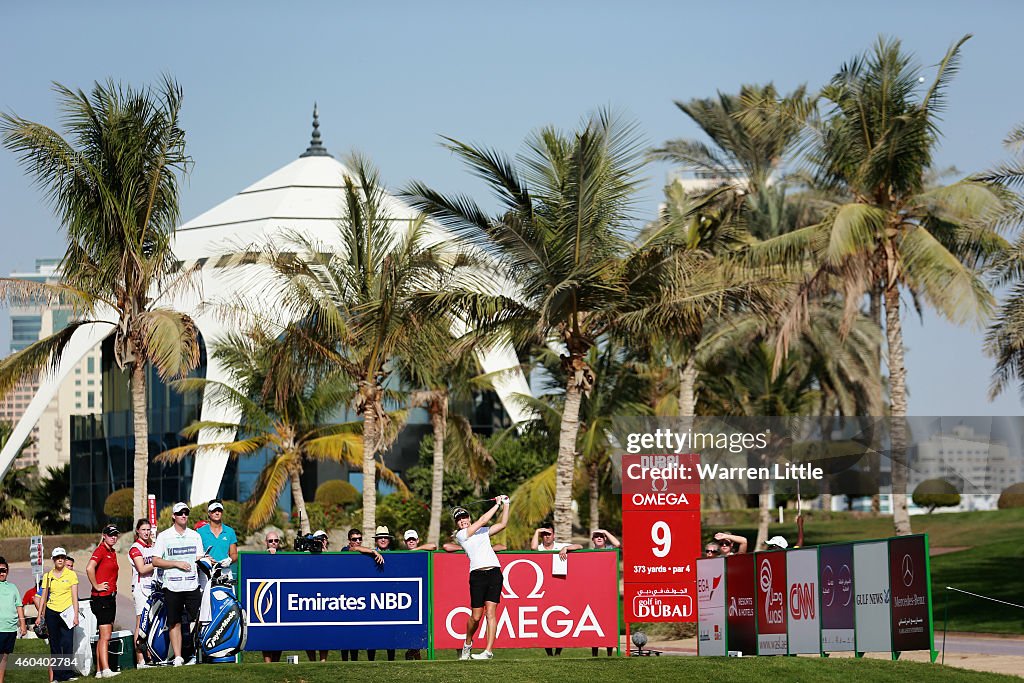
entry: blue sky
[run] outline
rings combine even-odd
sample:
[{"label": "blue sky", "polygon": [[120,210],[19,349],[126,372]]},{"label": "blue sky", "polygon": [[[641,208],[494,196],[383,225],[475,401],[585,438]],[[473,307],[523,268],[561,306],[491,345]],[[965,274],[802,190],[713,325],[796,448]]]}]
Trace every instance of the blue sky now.
[{"label": "blue sky", "polygon": [[[138,85],[156,81],[163,72],[171,73],[185,88],[184,122],[195,166],[182,191],[182,219],[192,218],[296,157],[307,146],[312,102],[319,101],[324,143],[337,157],[353,148],[371,156],[392,188],[416,178],[443,190],[468,192],[485,200],[484,191],[437,142],[440,133],[514,153],[531,130],[546,123],[568,128],[594,108],[610,105],[638,122],[649,145],[699,134],[671,102],[738,90],[740,84],[772,81],[785,92],[804,82],[813,90],[825,82],[844,61],[868,48],[880,33],[898,37],[925,67],[935,64],[950,44],[966,32],[975,36],[964,48],[962,70],[951,86],[937,163],[973,173],[1006,157],[1000,142],[1013,125],[1024,120],[1023,58],[1019,42],[1024,3],[1006,2],[713,3],[523,2],[490,7],[485,3],[387,3],[387,10],[345,3],[316,3],[293,9],[293,3],[81,3],[5,4],[0,12],[3,29],[0,108],[55,126],[57,113],[50,81],[87,89],[94,80],[112,78]],[[992,362],[981,354],[982,330],[952,326],[926,313],[923,323],[913,313],[904,320],[912,415],[1020,415],[1021,400],[1013,391],[990,404],[985,398]],[[0,252],[0,274],[32,267],[34,258],[63,254],[62,237],[47,205],[8,151],[0,149],[0,232],[7,242]],[[653,215],[669,167],[653,164],[637,210],[641,216]],[[5,315],[0,321],[0,348],[6,349],[10,331]]]}]

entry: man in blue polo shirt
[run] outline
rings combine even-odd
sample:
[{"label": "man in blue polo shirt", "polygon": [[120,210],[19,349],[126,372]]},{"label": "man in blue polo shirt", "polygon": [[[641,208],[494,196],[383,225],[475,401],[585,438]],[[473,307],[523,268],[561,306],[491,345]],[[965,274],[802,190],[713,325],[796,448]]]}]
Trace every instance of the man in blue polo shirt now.
[{"label": "man in blue polo shirt", "polygon": [[209,523],[198,529],[204,548],[210,548],[209,555],[215,560],[220,561],[229,558],[232,563],[237,562],[237,539],[235,531],[229,526],[223,524],[224,506],[220,500],[213,500],[207,505]]}]

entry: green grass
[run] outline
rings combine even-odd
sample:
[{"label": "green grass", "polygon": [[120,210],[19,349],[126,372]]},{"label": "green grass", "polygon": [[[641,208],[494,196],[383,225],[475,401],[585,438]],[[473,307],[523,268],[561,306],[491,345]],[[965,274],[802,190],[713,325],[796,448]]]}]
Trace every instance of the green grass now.
[{"label": "green grass", "polygon": [[[1019,681],[1019,678],[918,663],[869,660],[774,657],[737,659],[684,657],[591,658],[586,650],[566,650],[560,659],[547,658],[540,649],[526,650],[499,650],[496,659],[488,662],[418,661],[340,662],[337,651],[332,651],[328,663],[274,664],[248,663],[259,657],[258,653],[246,653],[246,664],[152,669],[124,672],[118,679],[120,683],[182,683],[187,680],[208,683],[250,683],[273,682],[304,683],[332,683],[339,680],[374,680],[386,677],[389,682],[500,683],[540,681],[576,682],[654,680],[702,683],[748,683],[753,680],[800,681],[847,683],[854,681],[904,683],[909,680],[926,680],[931,683]],[[42,671],[8,671],[7,683],[25,683],[46,679]],[[46,646],[38,641],[19,641],[16,652],[38,652]],[[454,657],[454,651],[443,655]]]},{"label": "green grass", "polygon": [[[933,614],[937,638],[941,637],[944,608],[948,586],[1021,604],[1024,587],[1024,508],[986,512],[944,513],[911,517],[914,533],[928,533],[931,547],[972,547],[966,550],[932,557]],[[948,591],[949,629],[955,631],[1024,634],[1024,610]],[[893,534],[891,516],[854,516],[843,513],[811,513],[805,516],[805,545],[888,537]],[[747,537],[752,543],[757,534],[750,511],[739,511],[733,520],[739,522],[729,530]],[[769,526],[769,536],[780,534],[792,542],[796,539],[796,523]],[[705,529],[706,537],[717,529]],[[787,517],[792,518],[793,512],[787,510]]]}]

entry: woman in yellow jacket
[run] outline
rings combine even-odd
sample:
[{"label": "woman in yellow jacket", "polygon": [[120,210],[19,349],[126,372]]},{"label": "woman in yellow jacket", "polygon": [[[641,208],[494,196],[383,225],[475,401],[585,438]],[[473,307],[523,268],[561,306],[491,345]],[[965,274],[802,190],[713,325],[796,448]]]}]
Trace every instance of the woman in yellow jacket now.
[{"label": "woman in yellow jacket", "polygon": [[[63,547],[55,547],[51,554],[55,566],[43,576],[43,591],[41,601],[45,606],[45,620],[48,631],[51,654],[60,657],[71,657],[73,653],[73,628],[79,624],[79,608],[77,590],[78,578],[74,571],[66,567],[67,553]],[[69,667],[60,667],[53,670],[53,680],[58,682],[71,680],[76,677],[75,672]],[[71,623],[70,626],[61,613],[66,613]]]}]

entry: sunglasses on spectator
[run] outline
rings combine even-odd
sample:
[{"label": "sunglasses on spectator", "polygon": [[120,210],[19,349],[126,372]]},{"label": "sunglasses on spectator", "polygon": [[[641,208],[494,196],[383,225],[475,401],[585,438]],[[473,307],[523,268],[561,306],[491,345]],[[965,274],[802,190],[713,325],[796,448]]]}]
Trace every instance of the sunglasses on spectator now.
[{"label": "sunglasses on spectator", "polygon": [[280,539],[279,539],[273,538],[275,539],[267,539],[266,542],[268,544],[278,544],[280,543]]},{"label": "sunglasses on spectator", "polygon": [[541,534],[539,535],[546,536],[551,536],[552,534],[552,532],[541,532]]},{"label": "sunglasses on spectator", "polygon": [[718,551],[714,549],[709,548],[705,548],[704,553],[707,555],[713,555],[717,553]]},{"label": "sunglasses on spectator", "polygon": [[185,516],[185,517],[189,516],[189,511],[181,511],[183,512],[174,513],[174,516]]},{"label": "sunglasses on spectator", "polygon": [[8,569],[7,567],[0,567],[0,574],[7,574],[9,570]]},{"label": "sunglasses on spectator", "polygon": [[351,544],[353,542],[357,543],[361,542],[363,540],[362,537],[356,537],[348,539]]}]

